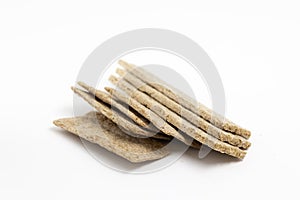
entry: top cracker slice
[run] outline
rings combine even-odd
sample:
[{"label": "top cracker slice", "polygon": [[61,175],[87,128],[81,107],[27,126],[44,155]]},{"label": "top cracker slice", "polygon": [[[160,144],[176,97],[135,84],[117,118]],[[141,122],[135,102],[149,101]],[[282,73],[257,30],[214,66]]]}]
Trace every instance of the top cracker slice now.
[{"label": "top cracker slice", "polygon": [[243,137],[247,139],[250,137],[251,133],[250,131],[243,128],[235,124],[229,120],[225,118],[214,112],[210,109],[181,92],[170,86],[160,79],[156,77],[151,73],[132,64],[127,63],[121,60],[120,59],[119,64],[136,76],[143,80],[143,81],[159,91],[170,98],[186,108],[210,122],[217,127]]},{"label": "top cracker slice", "polygon": [[167,143],[166,141],[151,139],[153,138],[138,138],[130,136],[125,133],[114,123],[102,114],[95,112],[90,112],[84,116],[69,118],[60,119],[53,122],[55,125],[68,131],[84,139],[97,144],[114,153],[130,161],[131,162],[136,163],[153,160],[159,159],[165,157],[170,153],[164,147]]},{"label": "top cracker slice", "polygon": [[121,89],[131,97],[148,108],[159,116],[164,119],[168,122],[199,142],[215,150],[232,156],[241,159],[245,158],[246,151],[242,150],[239,148],[219,140],[200,129],[166,107],[160,103],[150,97],[144,93],[138,90],[124,79],[115,77],[116,76],[110,76],[109,80],[119,88]]}]

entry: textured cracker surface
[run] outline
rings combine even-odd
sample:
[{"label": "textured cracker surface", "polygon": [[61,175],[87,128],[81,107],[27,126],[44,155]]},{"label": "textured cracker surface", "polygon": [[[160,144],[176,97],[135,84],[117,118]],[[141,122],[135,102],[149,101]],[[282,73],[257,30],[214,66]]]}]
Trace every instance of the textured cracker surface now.
[{"label": "textured cracker surface", "polygon": [[251,133],[250,131],[243,128],[235,124],[229,120],[214,112],[202,104],[196,101],[190,97],[179,91],[170,86],[163,81],[144,69],[139,68],[134,65],[127,63],[123,61],[119,61],[119,64],[136,76],[143,80],[146,83],[150,85],[157,90],[178,103],[211,123],[219,128],[226,130],[241,136],[247,139],[250,137]]},{"label": "textured cracker surface", "polygon": [[197,115],[179,104],[152,87],[151,87],[145,83],[140,79],[132,74],[120,69],[117,69],[117,73],[123,78],[131,84],[137,89],[147,94],[163,105],[175,112],[179,115],[183,117],[188,121],[200,128],[206,132],[220,140],[241,148],[244,149],[248,149],[251,145],[249,141],[242,137],[237,135],[232,134],[216,127],[211,124],[207,121]]},{"label": "textured cracker surface", "polygon": [[191,137],[217,151],[242,159],[246,156],[246,152],[237,147],[221,141],[203,131],[178,115],[163,105],[158,102],[147,95],[141,92],[134,87],[126,81],[124,79],[118,78],[111,76],[110,81],[129,95],[134,99],[139,102],[170,123]]},{"label": "textured cracker surface", "polygon": [[173,137],[188,145],[190,145],[195,148],[200,148],[201,144],[192,140],[194,139],[184,134],[179,133],[176,129],[169,125],[166,121],[149,109],[136,100],[124,95],[120,92],[111,88],[107,87],[105,89],[110,93],[111,93],[114,98],[116,98],[121,101],[128,104],[138,112],[150,121],[159,129],[164,133]]},{"label": "textured cracker surface", "polygon": [[81,97],[99,112],[111,120],[116,124],[125,129],[126,130],[121,129],[124,131],[128,134],[130,134],[137,137],[137,136],[144,137],[155,137],[156,133],[148,130],[143,129],[137,125],[133,123],[121,115],[120,115],[116,112],[115,112],[109,107],[105,104],[97,101],[94,97],[88,93],[77,88],[72,88],[73,91]]},{"label": "textured cracker surface", "polygon": [[158,130],[151,124],[149,124],[148,120],[147,120],[140,115],[138,115],[130,110],[128,105],[127,107],[126,107],[113,99],[111,95],[102,91],[98,90],[93,87],[86,84],[82,82],[78,82],[78,86],[79,85],[90,93],[95,96],[102,101],[116,108],[121,112],[127,116],[131,119],[137,124],[142,127],[147,129],[151,131],[157,132]]},{"label": "textured cracker surface", "polygon": [[170,153],[163,147],[167,144],[165,141],[152,139],[153,138],[138,138],[132,137],[123,132],[120,128],[109,119],[103,115],[95,112],[91,112],[86,115],[79,117],[67,118],[56,120],[53,123],[57,126],[66,130],[84,139],[97,144],[114,153],[134,163],[136,163],[153,160],[159,159],[165,157]]}]

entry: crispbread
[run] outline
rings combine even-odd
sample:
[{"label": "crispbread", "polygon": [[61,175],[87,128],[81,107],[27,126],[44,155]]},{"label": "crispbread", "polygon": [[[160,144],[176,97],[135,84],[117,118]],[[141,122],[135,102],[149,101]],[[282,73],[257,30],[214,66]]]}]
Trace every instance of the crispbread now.
[{"label": "crispbread", "polygon": [[109,80],[118,87],[120,88],[133,98],[150,109],[151,110],[164,119],[175,126],[188,135],[203,144],[208,146],[213,149],[222,153],[225,153],[234,157],[241,159],[245,158],[246,152],[236,147],[224,142],[220,141],[214,137],[206,133],[192,124],[186,120],[182,118],[172,111],[153,99],[147,95],[135,89],[133,86],[123,79],[117,78],[113,76],[110,76]]},{"label": "crispbread", "polygon": [[[86,101],[98,111],[118,125],[125,129],[126,130],[122,130],[122,131],[127,133],[136,137],[155,137],[156,133],[148,130],[143,129],[137,125],[131,122],[127,119],[118,113],[112,110],[105,104],[94,99],[94,97],[88,93],[77,88],[73,87],[72,86],[72,90]],[[161,137],[160,135],[157,137]]]},{"label": "crispbread", "polygon": [[95,112],[91,112],[84,116],[55,120],[53,123],[57,126],[66,130],[84,139],[97,144],[111,152],[112,152],[130,161],[131,162],[136,163],[153,160],[159,159],[165,157],[170,153],[164,147],[167,143],[166,141],[151,139],[153,138],[140,138],[132,137],[121,131],[119,127],[109,119],[103,115]]},{"label": "crispbread", "polygon": [[135,113],[128,109],[129,107],[125,108],[124,105],[120,104],[120,103],[113,99],[111,95],[102,91],[96,89],[88,85],[83,82],[78,82],[78,86],[79,85],[90,93],[95,96],[99,99],[107,104],[108,104],[117,109],[124,114],[134,121],[136,123],[142,127],[154,132],[160,132],[151,124],[148,123],[150,122],[143,117],[143,116],[135,114]]},{"label": "crispbread", "polygon": [[144,69],[139,68],[132,64],[127,63],[121,60],[120,59],[119,64],[125,68],[131,73],[136,76],[143,80],[143,81],[170,98],[186,108],[210,122],[217,127],[241,136],[247,139],[250,137],[251,133],[250,131],[243,128],[235,124],[229,120],[214,112],[210,109],[181,92],[170,86],[163,81]]},{"label": "crispbread", "polygon": [[136,100],[122,94],[118,91],[114,89],[107,87],[105,87],[106,91],[107,91],[115,98],[129,105],[151,122],[160,130],[164,133],[173,137],[188,145],[190,145],[195,148],[200,148],[201,144],[198,142],[194,141],[191,137],[184,134],[180,133],[166,122],[159,116]]},{"label": "crispbread", "polygon": [[130,73],[118,68],[116,72],[137,89],[147,94],[154,99],[160,103],[184,118],[188,121],[200,128],[206,132],[220,140],[241,148],[246,149],[252,144],[241,136],[232,134],[224,131],[214,126],[207,121],[197,115],[179,104],[152,87],[143,82],[142,80]]}]

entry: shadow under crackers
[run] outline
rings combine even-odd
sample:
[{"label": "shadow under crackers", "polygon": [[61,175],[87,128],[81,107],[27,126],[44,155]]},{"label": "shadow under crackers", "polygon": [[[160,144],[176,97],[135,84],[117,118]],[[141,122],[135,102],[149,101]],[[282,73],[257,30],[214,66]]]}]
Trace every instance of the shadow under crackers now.
[{"label": "shadow under crackers", "polygon": [[[135,170],[148,164],[156,161],[147,161],[140,163],[132,163],[127,160],[126,159],[115,154],[103,148],[98,145],[85,140],[83,140],[83,141],[85,148],[94,159],[104,165],[110,168],[119,172],[127,173],[134,172],[134,170]],[[117,166],[118,168],[113,167],[113,166]]]},{"label": "shadow under crackers", "polygon": [[187,160],[190,160],[198,165],[210,165],[214,166],[219,165],[223,165],[231,163],[236,163],[242,161],[237,158],[235,158],[231,156],[212,150],[203,158],[200,159],[198,156],[199,152],[199,150],[191,148],[189,148],[188,151],[185,152],[185,157],[189,159]]}]

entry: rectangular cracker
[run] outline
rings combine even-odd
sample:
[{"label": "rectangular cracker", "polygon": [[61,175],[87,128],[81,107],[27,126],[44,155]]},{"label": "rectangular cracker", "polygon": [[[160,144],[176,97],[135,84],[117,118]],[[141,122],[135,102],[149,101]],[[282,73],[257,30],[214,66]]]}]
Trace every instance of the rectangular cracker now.
[{"label": "rectangular cracker", "polygon": [[190,145],[194,148],[195,148],[199,149],[201,145],[200,143],[195,141],[190,137],[186,135],[179,132],[167,123],[163,119],[146,107],[134,99],[129,98],[129,97],[124,95],[120,92],[114,89],[105,86],[105,90],[109,92],[113,97],[114,98],[125,103],[129,105],[142,115],[151,122],[160,130],[167,135],[169,135],[186,144],[186,145]]},{"label": "rectangular cracker", "polygon": [[137,89],[147,94],[154,99],[179,115],[183,117],[193,124],[200,128],[209,134],[213,136],[222,141],[227,142],[232,145],[239,147],[243,149],[247,149],[250,147],[251,143],[241,136],[232,134],[216,127],[211,124],[207,121],[197,115],[179,104],[157,90],[150,86],[145,83],[140,79],[127,71],[118,68],[116,72],[123,78]]},{"label": "rectangular cracker", "polygon": [[124,114],[134,121],[137,124],[142,127],[154,132],[158,132],[158,129],[153,126],[153,125],[149,123],[149,121],[142,116],[136,114],[129,109],[128,110],[129,106],[127,106],[127,108],[122,104],[113,99],[111,95],[102,91],[96,89],[88,85],[83,82],[78,82],[78,86],[79,85],[93,95],[105,103],[117,109]]},{"label": "rectangular cracker", "polygon": [[116,124],[125,129],[124,131],[122,128],[122,131],[128,133],[126,134],[132,135],[136,137],[155,137],[156,133],[148,130],[143,129],[137,125],[133,123],[118,113],[112,110],[105,104],[101,102],[98,102],[93,96],[86,92],[74,87],[72,87],[72,89],[75,93],[81,97],[99,112],[111,120]]},{"label": "rectangular cracker", "polygon": [[221,141],[210,135],[206,133],[178,115],[163,105],[153,99],[147,95],[141,92],[135,88],[133,86],[123,79],[112,76],[110,76],[109,80],[118,87],[127,93],[132,98],[136,100],[142,104],[167,121],[171,124],[175,126],[186,134],[200,142],[217,151],[242,159],[246,156],[246,152],[237,147],[231,145],[227,143]]},{"label": "rectangular cracker", "polygon": [[84,116],[69,118],[59,119],[52,122],[57,126],[74,134],[86,140],[99,145],[104,148],[113,153],[124,158],[133,163],[138,163],[146,161],[155,160],[162,158],[168,155],[170,153],[164,147],[167,143],[166,141],[151,139],[153,138],[138,138],[132,137],[123,132],[118,126],[109,119],[103,115],[99,113],[94,112],[90,112]]},{"label": "rectangular cracker", "polygon": [[217,127],[243,137],[246,139],[249,139],[251,132],[239,126],[208,108],[180,91],[170,86],[160,79],[156,77],[151,73],[132,64],[127,63],[121,60],[120,59],[119,64],[136,76],[143,80],[143,81],[170,98],[186,108],[210,122]]}]

